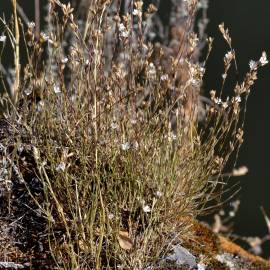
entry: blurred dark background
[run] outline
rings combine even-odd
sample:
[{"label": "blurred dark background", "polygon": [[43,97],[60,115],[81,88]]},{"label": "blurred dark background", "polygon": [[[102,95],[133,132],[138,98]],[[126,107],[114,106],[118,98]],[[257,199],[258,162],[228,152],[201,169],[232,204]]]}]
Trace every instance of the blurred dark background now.
[{"label": "blurred dark background", "polygon": [[[262,213],[260,207],[264,208],[270,217],[270,157],[269,159],[270,147],[269,105],[270,95],[270,69],[269,65],[259,71],[258,79],[248,101],[248,108],[246,116],[245,131],[245,141],[240,151],[240,155],[238,161],[238,166],[245,165],[249,168],[249,173],[245,176],[240,178],[241,191],[238,196],[241,201],[240,209],[236,216],[234,228],[235,232],[241,235],[252,235],[263,236],[268,233],[267,227]],[[222,58],[224,54],[228,49],[221,36],[218,29],[218,24],[224,22],[225,26],[229,28],[238,61],[239,76],[240,80],[248,69],[248,64],[251,59],[258,60],[263,50],[270,56],[270,32],[266,29],[270,28],[270,0],[261,0],[255,3],[253,0],[210,0],[210,4],[208,14],[210,20],[207,31],[209,35],[215,38],[214,49],[207,65],[207,73],[205,77],[205,90],[218,89],[221,82],[221,76],[223,68]],[[270,245],[268,242],[264,247],[264,256],[270,257]],[[239,178],[231,180],[239,182]]]},{"label": "blurred dark background", "polygon": [[[241,201],[240,209],[235,219],[234,232],[240,235],[247,236],[263,236],[267,234],[268,230],[262,213],[260,207],[264,208],[270,217],[270,129],[269,119],[270,115],[269,111],[270,91],[270,66],[266,66],[259,73],[259,78],[249,98],[245,129],[245,141],[241,149],[238,161],[238,166],[246,165],[249,169],[249,173],[243,177],[231,180],[232,184],[240,180],[241,189],[238,197]],[[243,78],[244,74],[249,70],[248,64],[251,59],[258,60],[263,50],[270,56],[270,0],[259,0],[255,4],[253,0],[210,0],[208,14],[210,21],[207,30],[208,35],[215,38],[214,47],[207,65],[204,88],[206,92],[212,89],[219,89],[221,84],[221,75],[223,72],[223,58],[228,49],[219,32],[218,25],[223,21],[228,29],[229,28],[238,62],[239,75],[239,79]],[[22,0],[18,1],[25,10],[30,19],[34,21],[34,0]],[[1,16],[5,13],[10,15],[10,1],[6,0],[0,1],[0,12]],[[270,257],[270,242],[264,245],[264,257]],[[230,94],[232,83],[229,79],[226,89],[227,93]],[[48,1],[42,0],[41,6]]]}]

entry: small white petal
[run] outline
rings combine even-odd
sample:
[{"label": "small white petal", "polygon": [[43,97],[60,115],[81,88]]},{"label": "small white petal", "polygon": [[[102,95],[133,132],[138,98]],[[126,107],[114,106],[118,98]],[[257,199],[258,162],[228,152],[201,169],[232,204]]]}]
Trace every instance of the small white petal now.
[{"label": "small white petal", "polygon": [[64,162],[60,162],[62,163],[58,164],[57,168],[56,166],[56,171],[60,171],[64,172],[66,167],[66,164]]},{"label": "small white petal", "polygon": [[111,220],[114,218],[114,214],[110,213],[108,215],[108,219]]},{"label": "small white petal", "polygon": [[53,89],[55,93],[56,94],[57,94],[61,93],[61,89],[59,85],[54,85]]},{"label": "small white petal", "polygon": [[168,74],[165,74],[161,76],[161,81],[167,81],[169,78]]},{"label": "small white petal", "polygon": [[216,104],[220,105],[222,102],[221,98],[215,98],[214,101]]},{"label": "small white petal", "polygon": [[37,107],[37,111],[40,112],[41,112],[45,104],[44,101],[42,101],[42,100],[38,102]]},{"label": "small white petal", "polygon": [[0,38],[0,42],[4,42],[3,43],[6,41],[7,37],[5,35],[1,35]]},{"label": "small white petal", "polygon": [[151,209],[148,205],[144,205],[143,207],[143,211],[146,213],[150,213],[151,211]]},{"label": "small white petal", "polygon": [[206,266],[203,264],[199,264],[201,263],[197,264],[197,270],[206,270]]},{"label": "small white petal", "polygon": [[142,12],[140,10],[136,9],[133,10],[133,15],[136,16],[141,17],[142,16]]},{"label": "small white petal", "polygon": [[239,103],[241,102],[241,97],[240,96],[236,96],[235,99],[236,102]]},{"label": "small white petal", "polygon": [[159,191],[157,191],[156,194],[157,197],[160,198],[163,196],[163,193]]},{"label": "small white petal", "polygon": [[61,60],[62,64],[66,64],[68,62],[68,58],[66,57]]},{"label": "small white petal", "polygon": [[247,174],[248,172],[248,168],[245,166],[243,166],[237,169],[233,169],[232,175],[235,176],[242,176]]},{"label": "small white petal", "polygon": [[28,24],[28,28],[34,28],[35,27],[35,23],[33,22],[29,22]]},{"label": "small white petal", "polygon": [[266,52],[263,52],[261,57],[259,61],[261,64],[263,66],[267,64],[268,64],[267,56]]},{"label": "small white petal", "polygon": [[130,143],[129,142],[125,142],[127,143],[121,144],[122,151],[123,150],[124,151],[128,151],[130,148]]},{"label": "small white petal", "polygon": [[111,124],[111,128],[115,130],[115,129],[119,129],[117,128],[119,127],[117,123],[113,122]]},{"label": "small white petal", "polygon": [[41,38],[45,40],[46,41],[50,40],[49,39],[49,37],[46,33],[42,32],[40,34]]},{"label": "small white petal", "polygon": [[249,66],[251,70],[256,70],[257,68],[257,62],[256,62],[253,60],[252,59],[249,63]]},{"label": "small white petal", "polygon": [[25,95],[28,96],[32,93],[32,88],[26,88],[24,91]]}]

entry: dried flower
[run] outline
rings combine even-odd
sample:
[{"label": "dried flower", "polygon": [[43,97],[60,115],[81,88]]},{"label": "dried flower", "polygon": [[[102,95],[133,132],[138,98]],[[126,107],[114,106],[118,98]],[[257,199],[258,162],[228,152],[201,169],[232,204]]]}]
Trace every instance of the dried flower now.
[{"label": "dried flower", "polygon": [[230,47],[231,47],[231,38],[229,34],[229,30],[227,28],[225,29],[224,23],[223,23],[219,25],[220,32],[222,33],[224,39],[226,40]]},{"label": "dried flower", "polygon": [[205,70],[206,69],[199,64],[194,64],[190,62],[188,62],[188,64],[189,70],[188,70],[190,78],[189,81],[189,83],[196,87],[198,87],[200,86],[202,82],[202,78],[204,74]]},{"label": "dried flower", "polygon": [[120,247],[125,250],[129,250],[132,249],[133,245],[133,243],[128,232],[123,230],[120,230],[119,233],[118,237],[117,237]]},{"label": "dried flower", "polygon": [[216,91],[215,90],[211,90],[210,92],[211,100],[214,100],[216,95]]},{"label": "dried flower", "polygon": [[156,10],[158,10],[156,6],[152,4],[150,4],[147,10],[148,15],[149,14],[152,14],[156,12],[158,11]]}]

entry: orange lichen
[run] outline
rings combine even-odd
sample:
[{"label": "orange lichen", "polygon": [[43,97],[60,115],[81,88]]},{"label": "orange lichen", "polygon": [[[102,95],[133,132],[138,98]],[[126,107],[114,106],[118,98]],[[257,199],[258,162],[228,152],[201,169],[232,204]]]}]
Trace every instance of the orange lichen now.
[{"label": "orange lichen", "polygon": [[270,269],[270,261],[265,260],[262,258],[258,256],[256,256],[248,252],[238,245],[234,243],[228,239],[222,236],[219,236],[220,245],[220,249],[224,252],[225,252],[239,256],[255,263],[259,263],[269,268],[262,268],[265,269]]},{"label": "orange lichen", "polygon": [[[245,262],[248,266],[248,269],[265,270],[270,269],[270,261],[254,255],[245,250],[241,247],[227,238],[223,236],[219,235],[215,233],[208,227],[196,221],[192,221],[193,224],[192,229],[194,236],[194,238],[185,242],[185,247],[192,251],[197,257],[201,255],[207,257],[208,265],[210,264],[213,269],[222,269],[226,269],[226,265],[222,265],[223,268],[221,268],[221,265],[216,258],[217,255],[222,254],[229,254],[233,257],[241,259],[241,263],[245,268]],[[216,267],[218,262],[218,268]]]}]

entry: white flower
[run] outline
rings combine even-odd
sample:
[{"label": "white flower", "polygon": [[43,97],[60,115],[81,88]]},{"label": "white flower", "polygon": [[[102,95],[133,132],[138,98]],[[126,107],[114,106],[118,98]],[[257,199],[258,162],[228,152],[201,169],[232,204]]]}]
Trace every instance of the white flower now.
[{"label": "white flower", "polygon": [[220,105],[222,102],[221,98],[215,98],[214,101],[216,104]]},{"label": "white flower", "polygon": [[131,119],[131,124],[134,125],[138,122],[137,121],[136,119]]},{"label": "white flower", "polygon": [[163,195],[163,193],[159,191],[156,192],[156,197],[161,198]]},{"label": "white flower", "polygon": [[248,172],[248,168],[245,166],[243,166],[237,169],[233,169],[232,175],[235,176],[242,176],[247,174]]},{"label": "white flower", "polygon": [[148,69],[148,74],[151,78],[152,77],[156,75],[156,69],[154,64],[152,63],[150,63]]},{"label": "white flower", "polygon": [[133,15],[136,16],[141,17],[142,16],[142,12],[140,10],[136,9],[133,10]]},{"label": "white flower", "polygon": [[33,22],[29,22],[28,24],[28,28],[34,29],[33,28],[35,27],[35,23]]},{"label": "white flower", "polygon": [[120,36],[124,38],[127,38],[129,36],[129,32],[128,31],[124,31],[120,33]]},{"label": "white flower", "polygon": [[262,53],[261,59],[260,57],[259,61],[261,64],[263,66],[267,64],[268,64],[267,55],[265,51]]},{"label": "white flower", "polygon": [[37,111],[40,112],[41,112],[45,104],[44,101],[42,101],[42,100],[38,102],[37,107]]},{"label": "white flower", "polygon": [[197,269],[200,270],[206,270],[206,266],[203,264],[199,264],[201,263],[197,264]]},{"label": "white flower", "polygon": [[0,42],[1,42],[5,43],[7,37],[5,35],[1,35],[0,38]]},{"label": "white flower", "polygon": [[113,122],[111,124],[111,128],[115,130],[115,129],[119,129],[117,128],[119,127],[117,123]]},{"label": "white flower", "polygon": [[197,78],[191,78],[189,82],[194,86],[197,87],[199,87],[201,83],[201,80]]},{"label": "white flower", "polygon": [[66,64],[68,62],[68,58],[66,57],[61,60],[62,64]]},{"label": "white flower", "polygon": [[40,34],[41,38],[45,40],[46,41],[50,40],[49,39],[49,37],[46,33],[42,32]]},{"label": "white flower", "polygon": [[121,32],[126,30],[126,28],[123,23],[120,23],[119,26],[119,31]]},{"label": "white flower", "polygon": [[108,219],[111,220],[114,218],[114,214],[110,213],[108,215]]},{"label": "white flower", "polygon": [[223,75],[222,73],[222,78],[225,80],[227,78],[227,74],[225,72]]},{"label": "white flower", "polygon": [[151,207],[150,209],[149,205],[144,205],[143,207],[143,211],[146,213],[150,213],[151,211]]},{"label": "white flower", "polygon": [[123,151],[128,151],[130,148],[130,143],[128,142],[121,144],[121,147]]},{"label": "white flower", "polygon": [[235,99],[236,102],[239,103],[241,102],[241,97],[240,96],[236,96]]},{"label": "white flower", "polygon": [[24,91],[25,95],[28,96],[32,93],[32,88],[28,87],[30,88],[26,88]]},{"label": "white flower", "polygon": [[230,51],[225,54],[225,59],[224,59],[227,63],[231,62],[231,61],[234,57],[234,52],[232,51]]},{"label": "white flower", "polygon": [[121,37],[126,38],[129,36],[129,32],[128,31],[124,25],[125,24],[121,23],[119,25],[119,29],[120,35]]},{"label": "white flower", "polygon": [[162,75],[160,79],[162,80],[160,81],[167,81],[169,78],[168,74],[163,74],[165,75]]},{"label": "white flower", "polygon": [[60,86],[55,84],[53,88],[53,89],[55,93],[56,94],[57,94],[61,93],[61,89]]},{"label": "white flower", "polygon": [[253,60],[252,59],[249,63],[249,66],[251,70],[256,70],[258,65],[257,66],[257,62]]},{"label": "white flower", "polygon": [[229,106],[227,100],[226,102],[222,102],[222,107],[225,109]]},{"label": "white flower", "polygon": [[60,171],[64,172],[66,168],[66,164],[64,162],[60,162],[56,168],[56,171]]},{"label": "white flower", "polygon": [[171,136],[172,140],[176,140],[177,138],[176,134],[172,133]]}]

